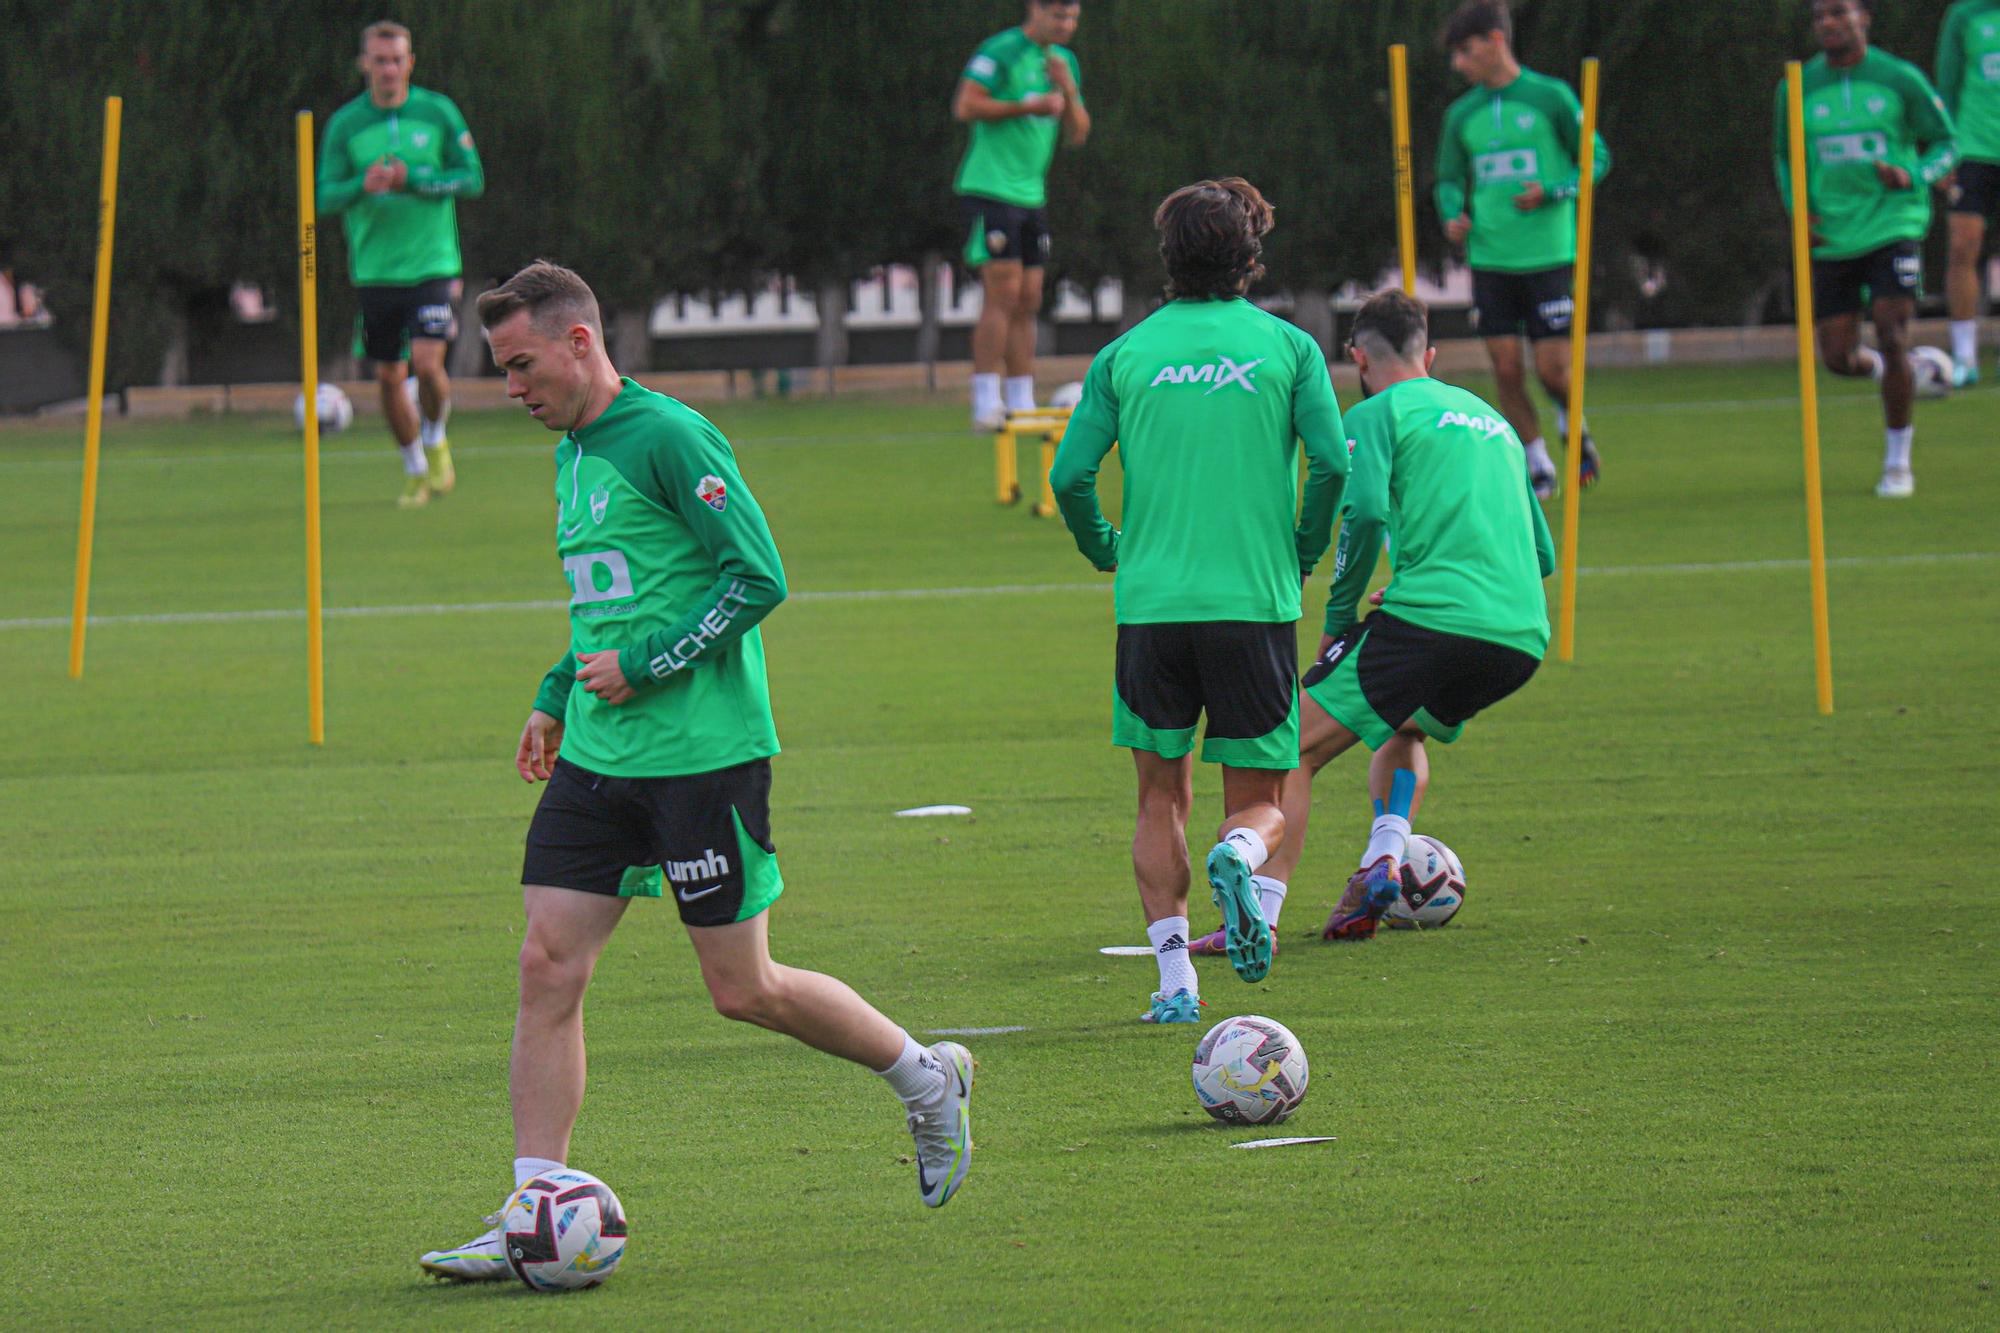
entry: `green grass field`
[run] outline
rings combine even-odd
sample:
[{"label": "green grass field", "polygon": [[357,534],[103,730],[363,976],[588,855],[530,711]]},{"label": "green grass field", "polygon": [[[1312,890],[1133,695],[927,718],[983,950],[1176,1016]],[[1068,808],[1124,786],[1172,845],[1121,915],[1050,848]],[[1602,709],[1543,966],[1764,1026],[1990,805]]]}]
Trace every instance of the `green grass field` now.
[{"label": "green grass field", "polygon": [[[1268,1012],[1298,1032],[1312,1057],[1312,1092],[1283,1133],[1338,1136],[1334,1144],[1238,1155],[1193,1100],[1187,1062],[1199,1030],[1141,1027],[1153,964],[1097,950],[1144,939],[1129,867],[1131,761],[1108,744],[1112,603],[1058,524],[992,504],[990,452],[952,400],[754,402],[715,410],[774,525],[796,596],[765,627],[781,736],[774,816],[789,889],[773,917],[779,958],[837,972],[910,1028],[1026,1026],[968,1042],[982,1061],[974,1174],[947,1210],[919,1206],[899,1106],[871,1076],[712,1013],[670,906],[638,906],[601,963],[588,1010],[593,1075],[573,1161],[614,1183],[634,1223],[628,1261],[605,1289],[564,1299],[428,1283],[413,1257],[472,1235],[508,1185],[507,1061],[522,833],[535,797],[510,766],[525,708],[567,634],[549,522],[552,436],[513,413],[458,416],[459,493],[421,513],[393,508],[399,477],[373,423],[329,440],[325,474],[329,743],[307,746],[300,476],[290,423],[242,418],[108,428],[86,680],[64,676],[81,429],[0,431],[0,668],[13,683],[0,741],[0,1123],[21,1197],[9,1216],[20,1276],[6,1321],[20,1326],[491,1327],[499,1320],[626,1326],[1982,1327],[2000,1324],[1996,1054],[2000,542],[1991,391],[1920,407],[1914,501],[1875,501],[1880,421],[1866,393],[1830,386],[1823,419],[1838,713],[1815,714],[1792,372],[1777,368],[1596,374],[1592,415],[1609,474],[1584,505],[1579,651],[1434,755],[1434,788],[1417,826],[1453,844],[1469,869],[1469,905],[1449,929],[1336,948],[1309,942],[1366,831],[1362,761],[1329,768],[1271,980],[1249,989],[1220,964],[1203,969],[1210,1014]],[[949,800],[974,808],[967,820],[895,820],[896,808]],[[1211,772],[1198,785],[1198,844],[1220,810]]]}]

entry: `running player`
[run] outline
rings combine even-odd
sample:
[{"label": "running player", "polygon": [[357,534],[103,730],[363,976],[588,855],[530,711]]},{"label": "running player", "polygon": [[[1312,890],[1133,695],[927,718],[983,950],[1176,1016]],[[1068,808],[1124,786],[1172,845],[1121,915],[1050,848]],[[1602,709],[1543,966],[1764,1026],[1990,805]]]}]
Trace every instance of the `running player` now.
[{"label": "running player", "polygon": [[[1272,208],[1248,181],[1232,178],[1189,185],[1168,196],[1154,215],[1168,278],[1168,303],[1096,355],[1056,457],[1052,480],[1060,509],[1083,554],[1100,570],[1115,571],[1117,637],[1112,742],[1133,750],[1139,790],[1133,864],[1161,979],[1145,1021],[1164,1023],[1199,1021],[1199,987],[1188,953],[1189,819],[1194,731],[1206,712],[1202,761],[1222,764],[1224,818],[1205,865],[1233,966],[1246,981],[1261,980],[1271,964],[1271,938],[1258,870],[1287,837],[1279,802],[1284,776],[1298,761],[1297,620],[1303,580],[1326,549],[1347,463],[1338,410],[1323,354],[1309,335],[1244,299],[1272,222]],[[1115,440],[1123,469],[1123,533],[1105,521],[1094,489],[1099,466]],[[1311,472],[1301,506],[1299,491],[1300,440]]]},{"label": "running player", "polygon": [[[717,1011],[771,1029],[879,1072],[906,1105],[923,1203],[942,1207],[968,1170],[972,1060],[963,1046],[945,1041],[925,1049],[838,979],[774,963],[768,950],[768,909],[783,889],[769,824],[770,756],[778,752],[758,624],[787,594],[773,536],[720,431],[689,408],[619,376],[606,354],[599,308],[590,288],[572,271],[539,261],[479,298],[478,313],[509,390],[544,427],[565,433],[556,448],[557,548],[571,586],[572,648],[544,679],[520,738],[515,763],[524,780],[548,783],[529,829],[523,877],[526,918],[510,1082],[515,1140],[515,1185],[565,1163],[586,1080],[581,1005],[596,961],[650,867],[662,866]],[[421,1257],[431,1274],[463,1280],[502,1278],[509,1272],[497,1226],[466,1245]]]},{"label": "running player", "polygon": [[[1356,316],[1350,347],[1367,397],[1345,417],[1352,460],[1319,658],[1304,677],[1299,764],[1284,785],[1285,844],[1264,870],[1267,876],[1288,883],[1304,844],[1314,775],[1359,740],[1375,751],[1369,773],[1375,818],[1358,868],[1322,932],[1327,939],[1367,939],[1394,898],[1413,816],[1429,779],[1425,737],[1453,743],[1469,718],[1524,686],[1538,668],[1550,634],[1542,582],[1555,568],[1546,519],[1519,470],[1517,434],[1502,416],[1473,394],[1432,379],[1425,306],[1395,289],[1372,297]],[[1357,624],[1357,611],[1387,533],[1394,533],[1392,582],[1369,600],[1381,608]]]},{"label": "running player", "polygon": [[[1573,273],[1576,255],[1576,201],[1580,180],[1582,108],[1568,84],[1521,67],[1513,51],[1511,14],[1505,0],[1469,0],[1452,15],[1441,35],[1454,71],[1474,86],[1446,112],[1440,141],[1435,198],[1449,241],[1464,246],[1473,275],[1475,316],[1495,374],[1500,407],[1524,444],[1527,467],[1539,498],[1556,494],[1559,478],[1525,382],[1520,336],[1526,334],[1541,384],[1554,401],[1557,434],[1567,439]],[[1587,487],[1597,481],[1602,465],[1588,429],[1582,432],[1581,482]],[[1598,181],[1610,170],[1610,153],[1598,135],[1593,158]]]},{"label": "running player", "polygon": [[983,287],[982,311],[973,331],[972,415],[975,430],[998,429],[1008,412],[1033,410],[1036,321],[1042,304],[1044,268],[1050,251],[1046,209],[1046,178],[1059,134],[1072,148],[1083,145],[1092,125],[1080,91],[1080,68],[1067,45],[1077,27],[1081,5],[1070,0],[1028,0],[1025,22],[984,41],[964,69],[954,100],[954,117],[970,126],[970,143],[955,178],[966,265],[978,273]]},{"label": "running player", "polygon": [[[1937,93],[1914,66],[1868,45],[1872,13],[1868,0],[1813,0],[1813,27],[1823,52],[1804,65],[1804,113],[1816,328],[1823,364],[1837,376],[1871,376],[1880,382],[1886,430],[1883,472],[1874,492],[1882,498],[1908,498],[1914,491],[1912,468],[1914,378],[1909,361],[1910,328],[1921,287],[1922,243],[1931,223],[1930,189],[1950,173],[1956,157],[1952,119]],[[1781,79],[1775,95],[1774,150],[1779,190],[1788,212],[1792,195],[1786,86]],[[1867,304],[1880,351],[1860,343],[1860,316]]]},{"label": "running player", "polygon": [[1953,120],[1960,157],[1949,191],[1947,296],[1956,388],[1972,385],[1978,381],[1978,321],[1982,299],[1979,266],[1989,218],[2000,205],[2000,0],[1959,0],[1948,11],[1940,33],[1935,70],[1938,90]]},{"label": "running player", "polygon": [[[454,319],[453,291],[462,271],[454,200],[477,198],[484,190],[483,168],[464,119],[449,97],[411,84],[414,57],[409,29],[386,20],[364,28],[359,63],[368,90],[342,107],[328,120],[318,164],[317,205],[321,214],[341,213],[348,246],[350,275],[360,304],[363,348],[374,367],[383,413],[403,457],[406,480],[398,505],[418,508],[456,484],[446,433],[450,402],[444,354]],[[405,394],[403,382],[414,365],[420,398],[414,409]]]}]

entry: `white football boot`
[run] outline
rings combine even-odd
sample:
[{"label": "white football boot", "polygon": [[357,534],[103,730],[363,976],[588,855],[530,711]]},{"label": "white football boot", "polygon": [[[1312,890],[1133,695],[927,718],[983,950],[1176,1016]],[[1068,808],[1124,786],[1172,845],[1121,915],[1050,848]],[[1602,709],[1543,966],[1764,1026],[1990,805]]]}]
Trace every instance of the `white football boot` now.
[{"label": "white football boot", "polygon": [[506,1258],[502,1229],[503,1211],[482,1219],[490,1229],[459,1247],[426,1253],[419,1258],[420,1266],[433,1277],[462,1282],[490,1281],[511,1277],[511,1270]]},{"label": "white football boot", "polygon": [[1882,498],[1899,499],[1913,497],[1914,489],[1913,472],[1907,468],[1885,469],[1875,488],[1875,496]]},{"label": "white football boot", "polygon": [[974,1062],[964,1045],[945,1040],[928,1048],[942,1066],[945,1077],[934,1099],[909,1107],[908,1125],[916,1146],[916,1162],[920,1191],[925,1206],[940,1208],[953,1196],[967,1175],[971,1150],[969,1104],[974,1078]]}]

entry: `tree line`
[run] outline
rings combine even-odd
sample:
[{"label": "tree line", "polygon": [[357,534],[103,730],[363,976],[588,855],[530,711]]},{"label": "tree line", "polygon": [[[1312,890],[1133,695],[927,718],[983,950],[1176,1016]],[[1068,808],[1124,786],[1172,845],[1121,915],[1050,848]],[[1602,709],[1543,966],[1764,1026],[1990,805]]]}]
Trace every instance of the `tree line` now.
[{"label": "tree line", "polygon": [[[155,382],[178,329],[217,310],[231,282],[256,282],[296,304],[293,112],[310,107],[319,124],[362,87],[354,62],[360,28],[387,13],[414,29],[417,83],[446,92],[465,112],[487,167],[486,196],[459,208],[468,279],[499,276],[542,254],[577,266],[615,312],[645,309],[661,293],[741,290],[776,272],[815,286],[858,277],[877,265],[953,254],[959,241],[949,186],[966,134],[948,112],[959,71],[980,40],[1020,19],[1023,0],[575,0],[556,6],[533,0],[126,0],[0,0],[9,41],[0,45],[0,241],[18,272],[42,285],[71,340],[88,331],[103,97],[125,98],[111,384]],[[1268,287],[1314,292],[1377,274],[1395,261],[1386,46],[1409,44],[1421,260],[1435,267],[1448,256],[1428,194],[1439,120],[1460,87],[1433,40],[1449,0],[1086,0],[1076,45],[1096,129],[1084,150],[1059,152],[1050,187],[1055,277],[1124,279],[1135,294],[1158,281],[1150,210],[1169,189],[1202,176],[1245,174],[1275,202],[1280,223],[1267,248]],[[1526,65],[1573,80],[1585,54],[1602,58],[1601,127],[1617,163],[1599,196],[1597,311],[1617,324],[1739,323],[1784,296],[1788,243],[1768,160],[1771,95],[1784,61],[1813,53],[1805,0],[1522,0],[1515,42]],[[1877,6],[1875,42],[1927,68],[1947,0]],[[338,225],[321,228],[323,346],[342,346],[354,312]]]}]

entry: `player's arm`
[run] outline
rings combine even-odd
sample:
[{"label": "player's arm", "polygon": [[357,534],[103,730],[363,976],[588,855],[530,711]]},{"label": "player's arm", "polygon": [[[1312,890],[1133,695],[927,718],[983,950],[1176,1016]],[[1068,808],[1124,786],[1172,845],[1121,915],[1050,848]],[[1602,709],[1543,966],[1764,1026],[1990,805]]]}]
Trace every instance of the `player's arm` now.
[{"label": "player's arm", "polygon": [[1434,197],[1439,216],[1444,223],[1448,237],[1454,243],[1461,243],[1468,232],[1470,219],[1467,210],[1470,163],[1457,130],[1457,116],[1448,114],[1438,152]]},{"label": "player's arm", "polygon": [[1028,116],[1061,114],[1064,109],[1064,99],[1057,93],[1039,94],[1019,100],[1004,100],[997,97],[989,89],[969,77],[960,81],[953,108],[954,117],[961,122],[1006,120]]},{"label": "player's arm", "polygon": [[1556,567],[1556,555],[1550,530],[1540,501],[1534,492],[1532,478],[1526,481],[1528,493],[1534,542],[1540,574],[1545,579],[1554,574]]},{"label": "player's arm", "polygon": [[409,168],[408,189],[423,198],[448,196],[476,200],[484,191],[483,165],[468,127],[457,107],[448,99],[440,97],[439,101],[445,120],[446,137],[441,164],[416,166]]},{"label": "player's arm", "polygon": [[544,677],[517,745],[516,768],[525,782],[546,781],[551,777],[562,739],[567,701],[577,676],[577,663],[573,652],[568,652]]},{"label": "player's arm", "polygon": [[1082,146],[1088,137],[1092,122],[1080,91],[1080,68],[1074,55],[1065,48],[1049,53],[1047,63],[1052,86],[1065,98],[1061,114],[1061,129],[1064,142],[1072,148]]},{"label": "player's arm", "polygon": [[347,147],[351,134],[348,120],[337,112],[328,122],[320,147],[315,192],[317,212],[321,214],[338,214],[351,206],[363,193],[364,174],[354,170]]},{"label": "player's arm", "polygon": [[1070,417],[1049,477],[1057,505],[1080,551],[1100,571],[1116,570],[1119,535],[1103,514],[1096,494],[1096,479],[1103,460],[1118,437],[1118,404],[1110,370],[1119,344],[1114,343],[1096,356],[1086,377],[1082,398]]},{"label": "player's arm", "polygon": [[1964,10],[1954,5],[1941,27],[1934,68],[1938,91],[1953,118],[1960,114],[1964,68],[1963,49],[1963,30]]},{"label": "player's arm", "polygon": [[1350,473],[1346,483],[1333,580],[1326,611],[1324,634],[1340,636],[1355,622],[1360,601],[1373,574],[1389,519],[1389,482],[1393,450],[1393,419],[1385,410],[1358,413],[1348,419],[1353,449]]},{"label": "player's arm", "polygon": [[1307,477],[1295,538],[1302,579],[1309,576],[1331,542],[1333,521],[1338,511],[1350,467],[1340,417],[1323,353],[1310,337],[1302,339],[1309,352],[1294,389],[1292,423],[1297,438],[1301,441],[1307,464]]},{"label": "player's arm", "polygon": [[[660,501],[681,517],[718,566],[718,577],[676,622],[639,643],[626,646],[618,652],[618,667],[634,690],[641,691],[713,661],[720,652],[744,636],[785,600],[788,590],[779,554],[765,517],[744,481],[721,434],[704,422],[703,427],[655,450],[654,459]],[[705,491],[718,495],[720,510],[703,495]]]},{"label": "player's arm", "polygon": [[1912,68],[1908,76],[1909,88],[1905,90],[1904,103],[1909,131],[1919,153],[1913,186],[1929,187],[1938,184],[1951,172],[1958,159],[1953,118],[1939,94]]},{"label": "player's arm", "polygon": [[[1553,117],[1559,140],[1576,166],[1573,172],[1547,187],[1550,199],[1561,201],[1575,198],[1580,191],[1582,151],[1582,133],[1583,109],[1573,90],[1563,83],[1556,83],[1561,110]],[[1601,182],[1611,169],[1611,156],[1601,133],[1593,135],[1593,183]]]},{"label": "player's arm", "polygon": [[577,677],[577,662],[574,652],[570,651],[546,673],[532,705],[533,709],[561,719],[565,714],[568,700]]}]

